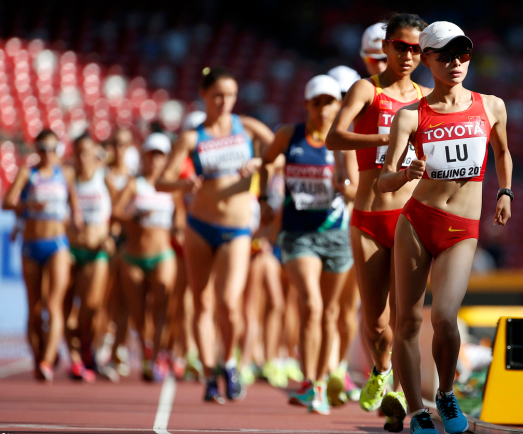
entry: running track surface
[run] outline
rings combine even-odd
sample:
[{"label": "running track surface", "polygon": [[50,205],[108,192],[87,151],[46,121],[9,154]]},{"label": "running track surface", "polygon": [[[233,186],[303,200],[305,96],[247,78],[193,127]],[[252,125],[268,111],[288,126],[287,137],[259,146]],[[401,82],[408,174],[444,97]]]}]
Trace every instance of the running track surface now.
[{"label": "running track surface", "polygon": [[[249,433],[253,434],[272,433],[365,434],[387,432],[382,429],[384,418],[378,416],[377,412],[367,413],[361,411],[357,403],[352,403],[340,408],[334,408],[330,416],[324,416],[308,414],[305,408],[287,405],[287,393],[298,386],[295,384],[287,390],[276,389],[265,383],[257,383],[250,387],[244,401],[225,405],[207,404],[202,401],[203,386],[199,383],[187,382],[175,382],[171,377],[159,384],[146,384],[140,380],[136,371],[116,385],[99,379],[94,385],[75,383],[68,379],[63,370],[58,371],[53,385],[41,384],[32,378],[31,364],[27,359],[0,365],[0,433],[78,433],[119,434],[124,432],[153,434],[182,433]],[[443,434],[443,426],[437,425],[439,432]],[[408,433],[408,420],[407,422],[403,433]]]}]

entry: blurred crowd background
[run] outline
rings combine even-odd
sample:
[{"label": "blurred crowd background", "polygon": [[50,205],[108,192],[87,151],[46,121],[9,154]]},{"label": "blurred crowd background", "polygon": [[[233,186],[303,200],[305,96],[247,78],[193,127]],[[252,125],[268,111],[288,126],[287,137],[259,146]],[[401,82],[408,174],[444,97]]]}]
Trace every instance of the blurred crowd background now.
[{"label": "blurred crowd background", "polygon": [[[0,2],[0,198],[12,181],[20,165],[31,164],[33,139],[45,126],[54,130],[66,145],[66,156],[70,151],[70,141],[87,129],[101,142],[106,141],[117,126],[132,127],[139,139],[153,130],[161,129],[174,136],[179,131],[186,113],[203,108],[198,96],[198,82],[202,69],[207,66],[227,66],[239,80],[240,92],[235,112],[253,116],[273,127],[282,122],[295,122],[304,118],[303,87],[310,78],[338,65],[348,65],[365,77],[365,68],[359,54],[362,33],[366,27],[386,18],[391,11],[417,13],[429,23],[436,20],[448,20],[460,25],[474,42],[474,55],[465,86],[482,93],[494,94],[504,99],[508,110],[509,145],[514,161],[514,189],[513,217],[508,231],[492,225],[498,185],[491,154],[485,180],[483,217],[475,271],[488,271],[500,268],[522,268],[523,244],[516,235],[523,230],[523,207],[519,199],[523,192],[523,148],[519,142],[523,132],[523,88],[518,84],[523,72],[523,6],[507,1],[490,2],[485,0],[459,2],[457,6],[407,1],[399,3],[376,1],[325,0],[321,2],[264,0],[253,3],[212,0],[193,0],[189,2],[102,1],[74,2],[59,0],[43,0],[37,3],[22,0],[15,2]],[[413,77],[422,84],[431,86],[430,72],[420,65]]]}]

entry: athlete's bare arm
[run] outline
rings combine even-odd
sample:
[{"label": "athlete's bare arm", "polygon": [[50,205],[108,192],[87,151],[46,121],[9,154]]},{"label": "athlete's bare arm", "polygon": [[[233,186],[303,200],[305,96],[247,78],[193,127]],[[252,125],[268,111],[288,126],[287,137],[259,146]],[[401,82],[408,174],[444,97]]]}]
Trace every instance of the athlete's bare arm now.
[{"label": "athlete's bare arm", "polygon": [[72,219],[73,224],[76,229],[80,229],[83,225],[83,217],[79,205],[78,198],[76,192],[76,188],[75,183],[76,173],[75,169],[71,166],[63,166],[63,172],[67,182],[69,191],[68,200],[71,211]]},{"label": "athlete's bare arm", "polygon": [[131,178],[120,194],[116,200],[113,207],[112,213],[114,218],[119,221],[124,222],[130,221],[134,219],[135,215],[130,213],[126,211],[127,207],[133,196],[136,192],[136,178]]},{"label": "athlete's bare arm", "polygon": [[[279,127],[274,135],[272,143],[264,151],[261,156],[262,164],[259,170],[260,176],[260,196],[266,195],[266,190],[269,177],[269,172],[274,173],[274,168],[271,169],[272,164],[278,159],[279,162],[285,162],[277,157],[285,152],[294,133],[295,128],[295,124],[284,124]],[[272,209],[268,206],[266,201],[260,202],[262,218],[266,221],[271,221],[274,216]]]},{"label": "athlete's bare arm", "polygon": [[261,153],[272,143],[274,138],[274,134],[269,127],[268,128],[265,124],[254,118],[246,116],[241,116],[240,118],[242,123],[246,130],[253,140],[258,139],[261,143]]},{"label": "athlete's bare arm", "polygon": [[390,133],[390,142],[386,157],[378,183],[379,190],[384,193],[397,191],[406,183],[415,179],[420,179],[425,169],[425,162],[421,160],[413,160],[408,168],[400,172],[399,167],[404,156],[406,148],[416,132],[418,124],[418,103],[409,106],[400,109],[397,113],[392,123]]},{"label": "athlete's bare arm", "polygon": [[168,162],[160,177],[155,184],[156,191],[171,192],[181,189],[188,191],[195,191],[201,187],[201,179],[195,177],[184,180],[178,180],[183,160],[194,150],[197,140],[197,132],[193,130],[183,132],[173,146]]},{"label": "athlete's bare arm", "polygon": [[20,195],[29,178],[29,169],[23,165],[19,170],[17,174],[13,183],[7,192],[2,206],[4,210],[11,210],[15,211],[18,215],[27,209],[28,204],[23,204],[19,202]]},{"label": "athlete's bare arm", "polygon": [[326,139],[327,148],[331,150],[353,150],[388,145],[389,139],[388,135],[374,134],[360,134],[348,131],[349,127],[355,120],[358,121],[372,104],[374,100],[375,86],[366,79],[361,79],[354,84],[349,90],[342,102],[342,106],[330,129]]},{"label": "athlete's bare arm", "polygon": [[[508,147],[506,129],[507,119],[507,115],[505,105],[502,99],[489,95],[482,95],[484,103],[492,128],[491,130],[490,141],[494,154],[497,175],[500,188],[511,188],[513,163]],[[511,202],[508,196],[502,195],[498,201],[493,223],[504,226],[511,216]]]}]

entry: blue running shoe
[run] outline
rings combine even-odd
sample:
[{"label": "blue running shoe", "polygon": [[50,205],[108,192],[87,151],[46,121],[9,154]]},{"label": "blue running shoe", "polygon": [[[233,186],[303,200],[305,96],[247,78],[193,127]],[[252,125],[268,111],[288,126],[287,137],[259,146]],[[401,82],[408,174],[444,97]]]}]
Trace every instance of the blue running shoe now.
[{"label": "blue running shoe", "polygon": [[425,411],[425,412],[419,414],[412,418],[410,424],[410,434],[439,434],[435,427],[431,417],[429,413]]},{"label": "blue running shoe", "polygon": [[223,370],[223,374],[225,378],[226,386],[226,393],[227,399],[237,401],[244,399],[246,394],[246,390],[241,384],[236,368],[235,367],[230,369],[224,368]]},{"label": "blue running shoe", "polygon": [[208,402],[212,402],[220,404],[224,404],[225,400],[221,396],[218,390],[217,382],[216,378],[211,378],[213,379],[208,379],[206,382],[206,388],[204,397],[204,401]]},{"label": "blue running shoe", "polygon": [[454,394],[446,394],[439,390],[436,396],[436,404],[438,413],[442,419],[445,431],[448,434],[458,434],[467,431],[469,427],[468,421],[463,414],[460,409]]}]

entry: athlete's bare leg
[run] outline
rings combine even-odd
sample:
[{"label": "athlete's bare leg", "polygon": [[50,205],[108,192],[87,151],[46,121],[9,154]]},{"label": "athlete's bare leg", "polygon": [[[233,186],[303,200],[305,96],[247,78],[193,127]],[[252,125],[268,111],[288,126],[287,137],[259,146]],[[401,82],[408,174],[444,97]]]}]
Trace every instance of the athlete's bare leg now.
[{"label": "athlete's bare leg", "polygon": [[50,281],[48,302],[47,302],[49,313],[49,336],[43,359],[52,366],[55,361],[59,344],[64,332],[64,319],[63,304],[65,295],[68,287],[70,275],[70,255],[69,250],[64,250],[57,251],[48,261],[46,267],[48,268]]},{"label": "athlete's bare leg", "polygon": [[337,322],[340,310],[339,305],[340,296],[347,276],[347,272],[337,273],[323,271],[321,275],[320,285],[323,302],[322,332],[316,379],[321,381],[328,372],[328,364],[331,353],[332,344],[337,330]]},{"label": "athlete's bare leg", "polygon": [[421,398],[421,384],[420,355],[418,342],[419,334],[423,318],[423,306],[427,280],[431,265],[432,257],[420,241],[411,224],[404,216],[400,215],[396,230],[397,238],[402,240],[395,245],[396,286],[396,330],[394,338],[394,344],[395,374],[398,374],[411,412],[424,408]]},{"label": "athlete's bare leg", "polygon": [[92,345],[95,339],[97,330],[99,330],[97,322],[99,319],[99,315],[103,305],[103,301],[107,285],[109,266],[108,262],[103,260],[98,260],[87,264],[80,269],[78,273],[76,285],[77,292],[81,300],[81,305],[79,315],[79,332],[82,345]]},{"label": "athlete's bare leg", "polygon": [[390,325],[390,309],[388,300],[391,283],[391,251],[377,243],[371,236],[351,225],[351,240],[358,283],[359,287],[364,320],[363,325],[364,329],[362,335],[371,351],[378,372],[385,372],[390,368],[391,364],[390,352],[392,347],[393,334]]},{"label": "athlete's bare leg", "polygon": [[267,360],[271,360],[279,357],[279,353],[282,336],[283,316],[285,308],[285,303],[280,275],[281,273],[281,266],[277,258],[271,253],[263,252],[264,266],[264,275],[265,287],[267,291],[267,313],[265,319],[264,339],[265,345],[265,352]]},{"label": "athlete's bare leg", "polygon": [[322,295],[320,285],[320,280],[322,272],[322,263],[319,258],[306,256],[295,259],[286,263],[284,267],[290,282],[297,290],[300,310],[300,338],[299,342],[302,367],[305,378],[312,381],[316,380],[318,368],[318,355],[321,347],[322,331],[323,303]]},{"label": "athlete's bare leg", "polygon": [[188,275],[193,295],[194,307],[194,333],[200,356],[204,369],[204,375],[209,376],[214,374],[214,370],[216,363],[216,335],[214,319],[214,285],[211,278],[211,273],[214,260],[214,253],[212,247],[196,232],[188,226],[185,230],[185,235],[184,252],[186,256],[186,262]]},{"label": "athlete's bare leg", "polygon": [[235,348],[238,344],[241,331],[241,298],[245,288],[249,267],[251,240],[250,236],[240,236],[227,243],[222,244],[217,250],[214,263],[215,285],[217,297],[218,321],[224,347],[224,355],[225,361],[229,360],[233,357]]},{"label": "athlete's bare leg", "polygon": [[433,263],[431,278],[431,284],[433,299],[431,313],[431,319],[434,331],[432,351],[438,372],[440,389],[445,392],[453,391],[453,384],[460,347],[460,337],[457,322],[457,314],[467,290],[475,250],[477,246],[477,239],[466,239],[456,244],[439,255]]},{"label": "athlete's bare leg", "polygon": [[145,277],[143,270],[139,267],[122,261],[121,278],[124,289],[132,320],[138,333],[142,350],[144,350],[146,341],[145,326],[145,320],[146,292],[144,283]]},{"label": "athlete's bare leg", "polygon": [[42,319],[41,315],[42,311],[42,267],[35,261],[29,258],[23,257],[23,275],[27,290],[28,310],[27,337],[32,350],[35,363],[36,368],[43,357],[44,345],[44,340],[42,326]]},{"label": "athlete's bare leg", "polygon": [[161,340],[167,315],[167,307],[169,296],[171,295],[176,275],[176,263],[174,258],[168,258],[158,263],[155,269],[148,274],[146,279],[147,289],[152,297],[152,301],[151,305],[152,309],[153,333],[153,352],[152,357],[155,361],[161,346]]},{"label": "athlete's bare leg", "polygon": [[350,346],[354,339],[358,330],[358,305],[359,295],[355,267],[351,266],[340,297],[340,313],[338,319],[338,330],[340,337],[340,341],[339,362],[345,359]]},{"label": "athlete's bare leg", "polygon": [[242,354],[240,368],[246,367],[253,359],[254,350],[257,343],[260,331],[259,314],[260,298],[263,282],[263,253],[260,252],[250,259],[249,272],[244,295],[244,300],[243,319],[244,327],[242,347]]}]

